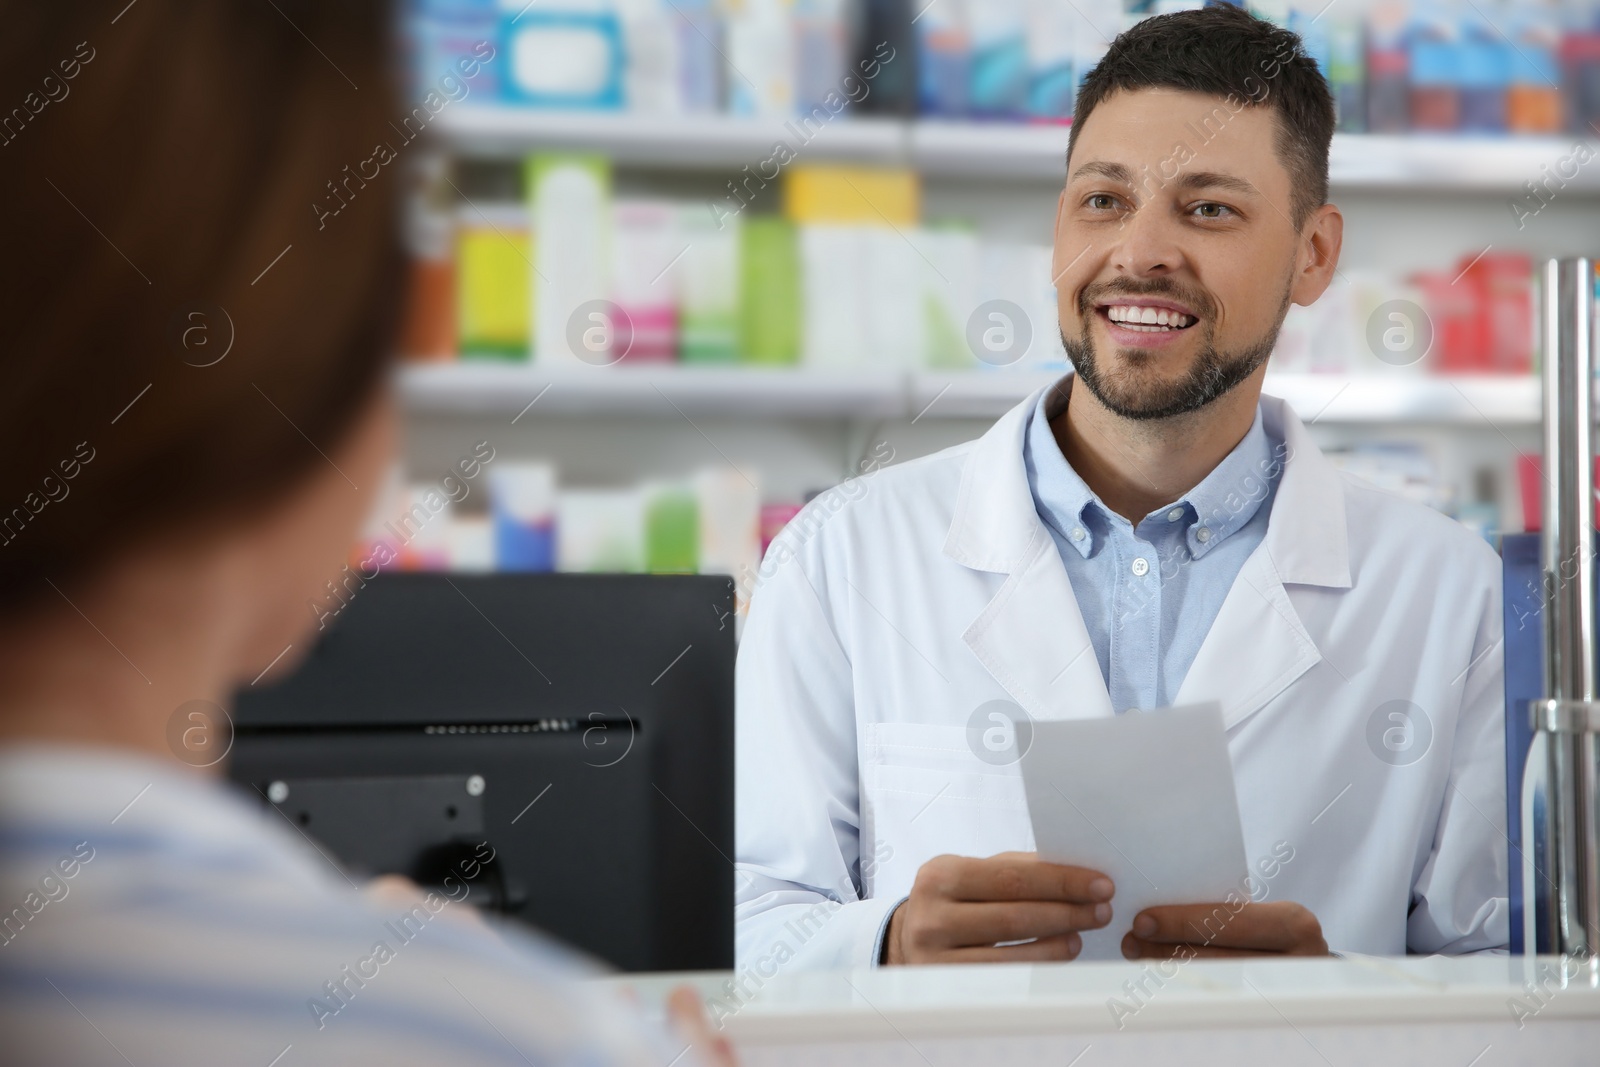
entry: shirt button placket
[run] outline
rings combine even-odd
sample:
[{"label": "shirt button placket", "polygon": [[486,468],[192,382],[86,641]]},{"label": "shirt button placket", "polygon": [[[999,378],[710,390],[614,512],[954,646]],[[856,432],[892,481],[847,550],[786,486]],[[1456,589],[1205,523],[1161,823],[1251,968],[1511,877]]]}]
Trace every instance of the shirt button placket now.
[{"label": "shirt button placket", "polygon": [[1116,624],[1113,628],[1110,659],[1110,688],[1114,708],[1152,707],[1158,691],[1160,616],[1159,582],[1149,576],[1151,546],[1119,529],[1110,537],[1115,554]]},{"label": "shirt button placket", "polygon": [[1147,545],[1136,563],[1141,565],[1138,570],[1144,608],[1141,620],[1141,639],[1143,646],[1135,665],[1139,681],[1139,706],[1147,708],[1156,707],[1159,699],[1160,645],[1162,607],[1161,600],[1162,590],[1158,572],[1151,575],[1149,557],[1154,551],[1154,545]]}]

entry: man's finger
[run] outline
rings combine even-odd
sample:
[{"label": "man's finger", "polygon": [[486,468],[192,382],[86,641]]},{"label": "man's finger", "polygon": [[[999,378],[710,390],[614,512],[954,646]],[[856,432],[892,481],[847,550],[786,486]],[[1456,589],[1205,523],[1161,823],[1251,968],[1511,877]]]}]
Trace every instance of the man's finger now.
[{"label": "man's finger", "polygon": [[1103,873],[1084,868],[1047,863],[1027,855],[1004,854],[977,861],[959,857],[936,857],[919,870],[919,880],[927,877],[935,894],[949,899],[967,901],[1006,901],[1025,900],[1091,903],[1111,900],[1115,886]]},{"label": "man's finger", "polygon": [[1134,917],[1132,935],[1147,942],[1279,952],[1314,949],[1321,942],[1320,928],[1310,911],[1290,902],[1280,901],[1232,908],[1225,904],[1171,905],[1148,908]]},{"label": "man's finger", "polygon": [[939,927],[949,932],[949,947],[988,946],[1000,942],[1053,937],[1083,930],[1104,927],[1113,915],[1111,904],[1073,904],[1039,901],[1006,901],[1002,902],[948,902],[937,906],[934,917]]},{"label": "man's finger", "polygon": [[1076,932],[1055,937],[1044,938],[1015,945],[960,948],[941,954],[935,962],[945,963],[1055,962],[1073,960],[1082,950],[1081,938]]},{"label": "man's finger", "polygon": [[1212,904],[1159,906],[1146,909],[1135,916],[1132,928],[1133,934],[1143,940],[1155,943],[1215,944],[1233,947],[1266,947],[1257,943],[1259,919],[1249,913],[1250,907],[1231,909],[1227,904]]}]

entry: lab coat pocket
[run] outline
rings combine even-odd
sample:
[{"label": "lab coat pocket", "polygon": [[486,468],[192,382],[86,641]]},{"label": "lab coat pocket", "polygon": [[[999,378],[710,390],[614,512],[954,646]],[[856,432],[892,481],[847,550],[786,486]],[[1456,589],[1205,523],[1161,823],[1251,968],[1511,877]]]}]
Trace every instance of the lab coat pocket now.
[{"label": "lab coat pocket", "polygon": [[909,723],[877,723],[866,730],[862,770],[863,853],[879,858],[866,886],[869,896],[906,895],[919,868],[930,858],[944,853],[983,857],[1006,851],[1031,851],[1035,847],[1019,764],[994,765],[979,759],[969,747],[965,727]]}]

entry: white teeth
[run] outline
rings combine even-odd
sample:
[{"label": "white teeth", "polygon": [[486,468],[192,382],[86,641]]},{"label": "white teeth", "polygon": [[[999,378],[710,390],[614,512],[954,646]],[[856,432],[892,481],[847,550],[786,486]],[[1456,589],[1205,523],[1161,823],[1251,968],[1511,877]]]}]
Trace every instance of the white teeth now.
[{"label": "white teeth", "polygon": [[1117,305],[1107,307],[1106,311],[1109,318],[1130,329],[1157,329],[1180,328],[1194,323],[1194,317],[1180,312],[1167,309],[1145,306]]}]

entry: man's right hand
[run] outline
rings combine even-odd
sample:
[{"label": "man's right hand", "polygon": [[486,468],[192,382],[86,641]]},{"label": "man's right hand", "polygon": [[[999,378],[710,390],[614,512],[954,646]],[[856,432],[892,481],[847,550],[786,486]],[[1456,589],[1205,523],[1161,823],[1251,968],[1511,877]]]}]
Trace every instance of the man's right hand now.
[{"label": "man's right hand", "polygon": [[1098,871],[1040,861],[1034,853],[1010,852],[982,859],[943,854],[926,862],[918,872],[907,900],[894,911],[886,936],[885,961],[890,964],[1057,961],[1074,959],[1082,947],[1078,931],[1104,927],[1110,920],[1114,885]]}]

